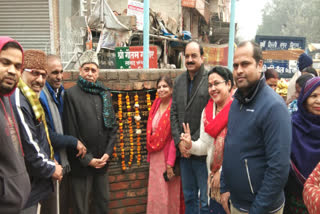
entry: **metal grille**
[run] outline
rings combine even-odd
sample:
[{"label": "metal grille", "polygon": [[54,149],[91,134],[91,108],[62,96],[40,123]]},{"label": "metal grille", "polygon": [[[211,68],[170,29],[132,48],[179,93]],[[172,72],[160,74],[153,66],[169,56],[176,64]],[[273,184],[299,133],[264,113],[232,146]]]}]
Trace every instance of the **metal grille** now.
[{"label": "metal grille", "polygon": [[40,49],[48,53],[50,52],[50,28],[49,7],[48,0],[0,0],[0,36],[9,36],[15,39],[20,42],[24,49]]}]

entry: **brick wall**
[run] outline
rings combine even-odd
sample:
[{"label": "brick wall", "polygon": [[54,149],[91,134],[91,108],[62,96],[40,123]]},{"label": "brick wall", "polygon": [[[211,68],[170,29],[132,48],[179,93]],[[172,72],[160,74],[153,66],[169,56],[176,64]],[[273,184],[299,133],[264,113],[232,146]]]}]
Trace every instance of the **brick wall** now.
[{"label": "brick wall", "polygon": [[[145,160],[140,166],[134,165],[128,170],[122,172],[120,164],[116,165],[113,161],[113,165],[109,170],[110,194],[110,202],[109,207],[112,214],[131,214],[146,213],[148,174],[149,167]],[[100,70],[99,80],[112,90],[123,91],[136,91],[156,88],[156,82],[159,77],[163,75],[169,75],[173,79],[183,72],[184,70],[173,69],[169,70],[158,69],[142,70],[126,70],[116,69],[114,70]],[[64,87],[67,89],[73,86],[79,75],[79,71],[73,70],[64,72]]]}]

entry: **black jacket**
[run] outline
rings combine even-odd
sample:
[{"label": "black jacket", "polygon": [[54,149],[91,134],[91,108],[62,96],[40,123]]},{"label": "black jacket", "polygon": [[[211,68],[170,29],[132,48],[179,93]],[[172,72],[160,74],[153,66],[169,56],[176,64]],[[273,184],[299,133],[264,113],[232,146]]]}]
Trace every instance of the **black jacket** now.
[{"label": "black jacket", "polygon": [[208,74],[203,65],[202,65],[200,69],[194,79],[192,90],[188,100],[188,70],[176,78],[174,85],[172,100],[170,122],[171,120],[171,129],[173,138],[176,146],[180,143],[180,136],[183,131],[182,123],[189,123],[192,140],[197,140],[200,135],[200,123],[202,111],[208,102],[209,98],[208,89]]},{"label": "black jacket", "polygon": [[[14,143],[12,140],[10,133],[10,126],[8,120],[8,115],[11,119],[11,126],[16,129],[18,141],[19,141],[19,135],[18,126],[15,121],[14,115],[12,114],[12,110],[9,98],[0,96],[0,102],[4,105],[0,105],[0,173],[0,212],[8,214],[15,214],[19,213],[24,206],[27,200],[30,193],[31,188],[28,174],[27,173],[21,150],[21,145],[16,145],[17,149],[14,148]],[[16,144],[20,144],[17,141]]]},{"label": "black jacket", "polygon": [[16,113],[20,131],[22,144],[25,156],[25,161],[28,173],[30,178],[32,189],[27,203],[25,207],[26,208],[33,206],[53,192],[53,185],[52,176],[55,170],[55,165],[54,161],[50,159],[50,149],[45,130],[43,123],[38,121],[35,116],[31,106],[26,98],[18,88],[17,88],[15,92],[11,97],[12,102]]},{"label": "black jacket", "polygon": [[76,157],[75,150],[68,149],[68,156],[71,167],[71,174],[75,176],[83,176],[92,175],[96,173],[106,173],[107,164],[102,169],[96,169],[88,166],[89,162],[94,158],[101,158],[106,152],[111,157],[113,150],[114,144],[116,141],[117,133],[117,126],[110,128],[105,128],[102,113],[102,100],[101,96],[92,94],[85,92],[77,85],[65,91],[64,100],[63,119],[64,133],[78,138],[87,148],[87,153],[83,159]]}]

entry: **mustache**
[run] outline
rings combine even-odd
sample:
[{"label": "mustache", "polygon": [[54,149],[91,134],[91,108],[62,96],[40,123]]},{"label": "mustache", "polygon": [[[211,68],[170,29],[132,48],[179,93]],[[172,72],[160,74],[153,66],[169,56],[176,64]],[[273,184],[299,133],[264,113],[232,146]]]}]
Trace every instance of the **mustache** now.
[{"label": "mustache", "polygon": [[196,63],[192,62],[187,62],[187,65],[194,65]]}]

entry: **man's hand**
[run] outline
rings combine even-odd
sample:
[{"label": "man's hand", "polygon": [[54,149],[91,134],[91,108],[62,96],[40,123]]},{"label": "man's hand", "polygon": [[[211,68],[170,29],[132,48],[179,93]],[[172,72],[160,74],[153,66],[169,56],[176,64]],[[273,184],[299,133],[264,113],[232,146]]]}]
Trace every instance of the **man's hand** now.
[{"label": "man's hand", "polygon": [[63,170],[62,166],[57,163],[55,159],[55,170],[53,174],[52,173],[52,178],[55,180],[61,181],[63,177]]},{"label": "man's hand", "polygon": [[107,162],[109,158],[109,155],[107,154],[105,154],[101,157],[101,161]]},{"label": "man's hand", "polygon": [[184,141],[180,141],[180,143],[178,145],[180,151],[182,156],[186,158],[189,158],[190,157],[190,153],[189,152],[187,149]]},{"label": "man's hand", "polygon": [[226,214],[230,214],[230,211],[228,203],[230,195],[230,192],[226,192],[222,194],[221,195],[221,203],[226,213]]},{"label": "man's hand", "polygon": [[75,148],[79,151],[78,152],[76,156],[77,157],[81,156],[81,158],[83,158],[87,152],[87,149],[86,148],[81,141],[78,140],[77,144],[77,148]]},{"label": "man's hand", "polygon": [[102,168],[106,163],[106,162],[101,160],[101,159],[94,158],[89,162],[89,166],[90,166],[97,169]]}]

